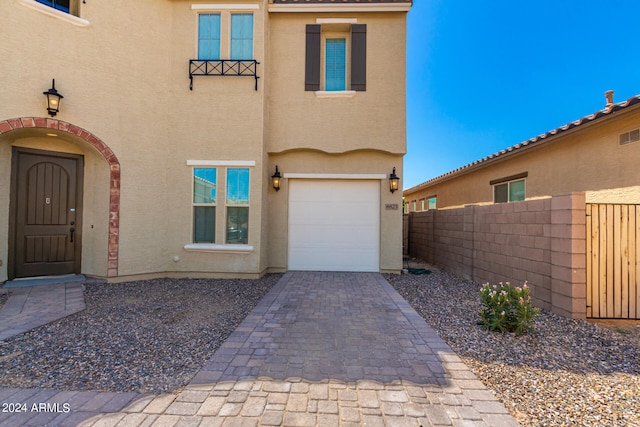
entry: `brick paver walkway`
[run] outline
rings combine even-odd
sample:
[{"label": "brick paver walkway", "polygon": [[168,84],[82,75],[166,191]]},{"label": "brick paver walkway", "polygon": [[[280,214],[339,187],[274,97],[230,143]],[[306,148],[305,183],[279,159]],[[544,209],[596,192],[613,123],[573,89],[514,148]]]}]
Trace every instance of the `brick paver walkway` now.
[{"label": "brick paver walkway", "polygon": [[83,295],[83,282],[71,282],[45,285],[41,286],[21,287],[12,288],[10,297],[0,311],[0,341],[10,337],[70,315],[77,312],[84,310],[85,306]]},{"label": "brick paver walkway", "polygon": [[[72,405],[66,419],[60,414],[56,420],[60,426],[71,420],[78,425],[93,426],[307,426],[517,426],[517,422],[450,349],[380,274],[360,273],[288,272],[217,351],[187,387],[174,393],[135,399],[121,410],[104,410],[102,414],[89,418],[87,412],[107,403],[103,401],[91,407]],[[82,407],[86,416],[72,418]],[[50,396],[49,400],[62,404],[66,402]],[[120,402],[134,396],[121,396]]]}]

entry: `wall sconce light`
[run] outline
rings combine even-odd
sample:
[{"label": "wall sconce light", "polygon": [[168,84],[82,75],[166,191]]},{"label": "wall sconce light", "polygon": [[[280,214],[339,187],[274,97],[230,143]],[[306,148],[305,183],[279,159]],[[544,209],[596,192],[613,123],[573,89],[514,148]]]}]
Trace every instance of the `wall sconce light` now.
[{"label": "wall sconce light", "polygon": [[273,188],[277,191],[279,191],[280,187],[281,179],[282,178],[277,166],[276,164],[275,174],[271,176],[272,184]]},{"label": "wall sconce light", "polygon": [[396,175],[396,168],[394,167],[392,172],[389,177],[390,192],[393,193],[399,188],[399,182],[400,178]]},{"label": "wall sconce light", "polygon": [[55,88],[55,79],[52,79],[52,87],[48,91],[42,92],[47,98],[47,108],[48,114],[54,117],[59,111],[59,107],[60,101],[63,97]]}]

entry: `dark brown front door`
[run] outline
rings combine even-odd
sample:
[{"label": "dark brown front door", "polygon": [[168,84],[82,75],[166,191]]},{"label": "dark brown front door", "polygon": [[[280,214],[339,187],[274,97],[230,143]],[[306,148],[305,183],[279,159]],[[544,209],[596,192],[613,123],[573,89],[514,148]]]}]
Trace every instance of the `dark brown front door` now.
[{"label": "dark brown front door", "polygon": [[13,259],[8,266],[13,267],[13,277],[24,277],[80,273],[81,235],[81,205],[83,157],[79,155],[13,148],[12,183],[12,210]]}]

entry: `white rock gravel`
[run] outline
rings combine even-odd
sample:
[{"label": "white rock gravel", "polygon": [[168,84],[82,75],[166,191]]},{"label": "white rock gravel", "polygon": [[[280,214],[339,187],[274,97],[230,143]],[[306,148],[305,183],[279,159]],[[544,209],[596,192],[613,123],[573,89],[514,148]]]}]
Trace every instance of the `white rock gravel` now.
[{"label": "white rock gravel", "polygon": [[543,310],[534,322],[535,333],[520,336],[487,331],[477,324],[479,318],[481,285],[427,266],[433,273],[429,275],[385,275],[387,279],[394,287],[452,348],[482,381],[505,405],[523,426],[640,426],[640,342],[631,331],[620,328],[609,329],[583,320],[571,320]]},{"label": "white rock gravel", "polygon": [[82,391],[87,390],[126,392],[159,393],[174,391],[185,385],[277,281],[282,275],[268,275],[259,280],[162,279],[115,284],[99,283],[87,283],[85,293],[86,310],[0,342],[0,386]]}]

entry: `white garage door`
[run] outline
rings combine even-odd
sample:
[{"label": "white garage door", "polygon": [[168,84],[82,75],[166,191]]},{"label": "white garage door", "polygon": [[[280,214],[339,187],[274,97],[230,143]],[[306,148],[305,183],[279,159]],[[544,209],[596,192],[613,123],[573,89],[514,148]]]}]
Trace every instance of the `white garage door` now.
[{"label": "white garage door", "polygon": [[289,184],[289,225],[288,270],[336,271],[362,271],[375,272],[379,271],[380,220],[380,181],[360,180],[328,180],[290,179]]}]

